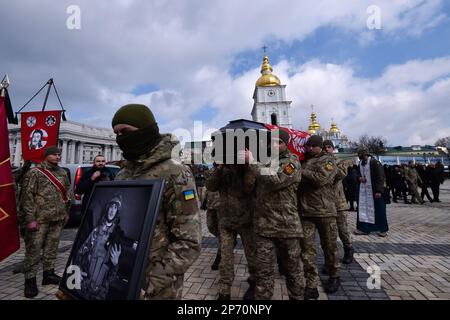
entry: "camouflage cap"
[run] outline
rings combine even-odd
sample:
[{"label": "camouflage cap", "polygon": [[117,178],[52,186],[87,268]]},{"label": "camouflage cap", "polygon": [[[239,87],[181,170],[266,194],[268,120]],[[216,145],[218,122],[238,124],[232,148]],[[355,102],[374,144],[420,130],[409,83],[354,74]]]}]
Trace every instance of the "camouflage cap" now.
[{"label": "camouflage cap", "polygon": [[57,148],[59,147],[54,146],[50,146],[46,148],[44,153],[44,157],[48,157],[46,156],[56,154],[61,154],[61,149]]},{"label": "camouflage cap", "polygon": [[278,138],[283,141],[286,145],[288,145],[290,138],[290,134],[286,131],[281,129],[277,129],[273,131],[276,133],[278,133]]},{"label": "camouflage cap", "polygon": [[323,145],[323,138],[321,136],[315,135],[313,135],[309,137],[305,145],[321,147],[322,149]]}]

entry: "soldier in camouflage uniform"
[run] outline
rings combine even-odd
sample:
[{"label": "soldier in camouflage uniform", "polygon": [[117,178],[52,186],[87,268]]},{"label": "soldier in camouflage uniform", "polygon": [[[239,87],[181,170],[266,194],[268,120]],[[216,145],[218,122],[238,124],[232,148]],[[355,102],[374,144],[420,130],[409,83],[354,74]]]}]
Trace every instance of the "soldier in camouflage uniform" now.
[{"label": "soldier in camouflage uniform", "polygon": [[342,262],[346,264],[350,264],[353,260],[353,256],[354,252],[352,245],[350,233],[348,227],[346,209],[347,211],[347,203],[344,191],[342,180],[346,177],[347,165],[344,161],[337,158],[333,156],[334,145],[331,140],[325,140],[323,143],[324,151],[332,155],[335,160],[338,171],[335,177],[334,187],[336,192],[336,199],[335,203],[337,211],[337,220],[338,234],[343,244],[344,250],[344,257]]},{"label": "soldier in camouflage uniform", "polygon": [[218,247],[216,257],[211,267],[212,270],[218,270],[221,258],[220,241],[219,226],[218,221],[219,217],[220,197],[219,192],[212,192],[208,190],[206,192],[206,204],[207,210],[206,217],[207,227],[210,233],[217,237],[218,241]]},{"label": "soldier in camouflage uniform", "polygon": [[418,201],[422,204],[424,204],[424,200],[421,198],[417,188],[419,184],[422,184],[422,181],[416,169],[413,161],[410,161],[407,167],[405,167],[405,175],[408,187],[410,192],[412,196],[412,198],[411,202],[414,203],[419,203],[416,201]]},{"label": "soldier in camouflage uniform", "polygon": [[166,182],[162,203],[156,224],[148,258],[148,264],[145,274],[144,290],[141,295],[141,299],[181,299],[182,293],[184,274],[187,270],[199,256],[201,247],[201,230],[198,198],[193,175],[190,169],[177,160],[172,158],[172,154],[179,156],[179,143],[176,138],[168,134],[159,134],[159,130],[154,117],[149,108],[143,105],[131,104],[120,108],[113,117],[112,124],[113,129],[117,136],[116,140],[126,160],[123,169],[116,175],[116,180],[143,180],[164,178]]},{"label": "soldier in camouflage uniform", "polygon": [[[43,276],[42,285],[55,284],[59,284],[61,278],[54,273],[54,269],[61,232],[68,219],[68,214],[69,204],[67,198],[67,193],[70,187],[70,183],[66,172],[58,166],[61,156],[61,151],[55,147],[48,147],[45,151],[44,155],[45,159],[34,168],[30,169],[25,175],[21,192],[20,210],[21,216],[22,226],[25,230],[24,238],[25,244],[25,258],[24,263],[25,287],[24,294],[26,298],[31,298],[37,295],[38,291],[36,283],[36,277],[39,262],[42,257],[43,271]],[[47,170],[61,185],[66,190],[64,195],[57,186],[40,170]]]},{"label": "soldier in camouflage uniform", "polygon": [[302,177],[298,191],[299,203],[299,207],[303,229],[304,236],[301,241],[302,247],[302,257],[304,265],[306,281],[305,299],[314,299],[318,298],[318,292],[317,288],[319,278],[318,273],[315,240],[316,229],[319,233],[321,246],[324,252],[326,267],[329,273],[329,280],[325,287],[326,293],[333,293],[339,288],[340,282],[339,257],[337,243],[337,234],[336,211],[335,201],[336,195],[334,183],[337,172],[337,167],[332,156],[322,151],[323,141],[320,136],[311,136],[306,143],[307,157],[306,161],[302,165]]},{"label": "soldier in camouflage uniform", "polygon": [[251,182],[245,183],[249,179],[253,179],[245,165],[232,165],[220,165],[212,171],[207,179],[206,186],[209,191],[218,192],[220,196],[219,217],[219,233],[221,249],[221,258],[219,266],[219,300],[230,300],[231,296],[231,288],[234,278],[234,256],[233,252],[237,235],[241,237],[244,250],[248,265],[248,270],[250,275],[248,280],[250,287],[244,295],[244,299],[253,299],[255,283],[255,265],[254,254],[255,250],[252,223],[252,216],[250,190],[245,187],[253,183]]},{"label": "soldier in camouflage uniform", "polygon": [[[300,237],[302,237],[303,232],[297,205],[297,191],[301,176],[300,169],[300,164],[297,156],[290,153],[287,147],[289,140],[289,133],[279,130],[279,138],[272,138],[272,150],[279,149],[278,164],[273,163],[274,158],[267,164],[256,163],[250,165],[251,171],[255,176],[255,191],[256,195],[253,221],[256,247],[256,283],[255,298],[259,300],[268,300],[272,298],[274,287],[274,271],[277,255],[282,259],[278,262],[284,268],[288,293],[291,300],[303,300],[304,288],[305,284],[303,266],[301,259]],[[246,162],[253,163],[253,157],[250,151],[246,151]]]}]

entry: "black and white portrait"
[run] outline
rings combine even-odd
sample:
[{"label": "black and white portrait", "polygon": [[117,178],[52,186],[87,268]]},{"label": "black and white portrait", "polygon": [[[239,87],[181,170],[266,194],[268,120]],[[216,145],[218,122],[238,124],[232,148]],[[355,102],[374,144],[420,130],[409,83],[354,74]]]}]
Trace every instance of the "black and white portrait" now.
[{"label": "black and white portrait", "polygon": [[46,131],[43,129],[36,129],[31,132],[30,137],[28,144],[29,150],[38,150],[46,146],[47,142],[45,139],[46,139],[48,135]]},{"label": "black and white portrait", "polygon": [[[132,287],[136,287],[139,276],[138,275],[144,268],[146,252],[151,239],[149,239],[156,217],[157,194],[163,192],[153,185],[142,186],[132,186],[131,181],[125,186],[116,186],[126,182],[115,181],[98,183],[93,191],[72,249],[67,266],[77,266],[80,271],[80,286],[70,292],[75,297],[80,299],[93,300],[127,299],[135,294],[131,293],[130,282],[135,282]],[[68,289],[64,284],[65,273],[63,278],[62,287]]]}]

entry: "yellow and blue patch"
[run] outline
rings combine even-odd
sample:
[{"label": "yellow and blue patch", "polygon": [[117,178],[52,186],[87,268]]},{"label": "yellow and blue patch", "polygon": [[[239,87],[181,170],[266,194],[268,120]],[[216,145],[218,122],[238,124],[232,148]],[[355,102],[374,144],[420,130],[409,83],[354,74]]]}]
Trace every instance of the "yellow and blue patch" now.
[{"label": "yellow and blue patch", "polygon": [[195,194],[194,190],[190,189],[192,190],[187,190],[183,191],[184,200],[186,201],[190,200],[195,199]]}]

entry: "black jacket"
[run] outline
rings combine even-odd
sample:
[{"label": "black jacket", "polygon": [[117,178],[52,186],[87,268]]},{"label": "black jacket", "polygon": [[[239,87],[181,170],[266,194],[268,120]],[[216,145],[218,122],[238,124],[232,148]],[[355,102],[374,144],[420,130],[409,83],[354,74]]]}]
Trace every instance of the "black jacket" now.
[{"label": "black jacket", "polygon": [[[82,211],[83,213],[86,206],[93,188],[96,183],[100,181],[110,181],[115,179],[111,171],[106,167],[100,170],[93,166],[92,168],[85,172],[83,174],[75,189],[75,193],[79,195],[84,195],[82,202]],[[95,171],[100,171],[102,174],[93,181],[92,182],[91,178]]]}]

